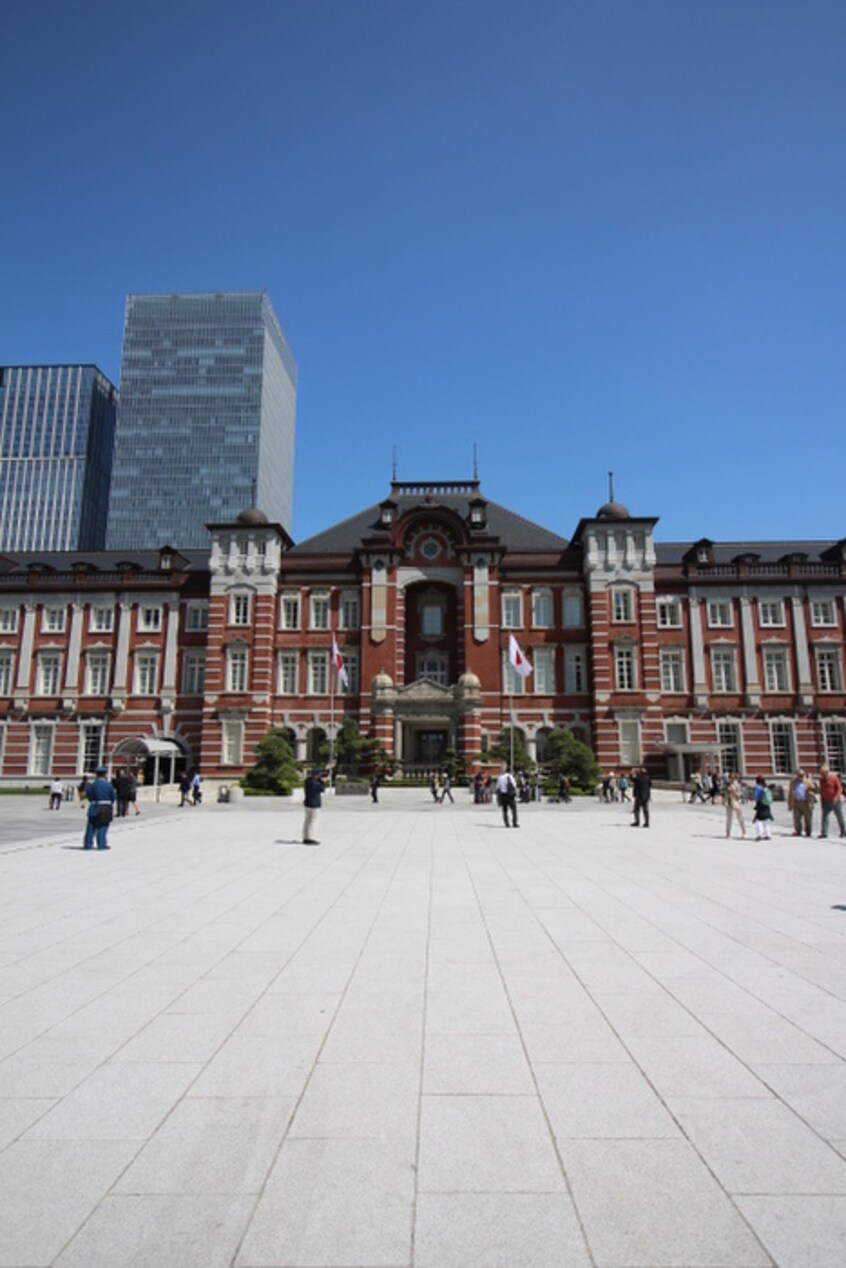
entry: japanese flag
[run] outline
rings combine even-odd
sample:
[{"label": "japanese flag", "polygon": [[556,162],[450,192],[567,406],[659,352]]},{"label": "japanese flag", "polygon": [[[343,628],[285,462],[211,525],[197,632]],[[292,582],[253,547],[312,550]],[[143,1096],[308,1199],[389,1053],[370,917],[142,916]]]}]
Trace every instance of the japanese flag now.
[{"label": "japanese flag", "polygon": [[509,635],[509,661],[518,675],[523,679],[527,678],[532,672],[532,666],[528,663],[513,634]]},{"label": "japanese flag", "polygon": [[346,689],[348,689],[348,676],[334,636],[333,634],[332,643],[332,658],[333,664],[338,676],[338,681]]}]

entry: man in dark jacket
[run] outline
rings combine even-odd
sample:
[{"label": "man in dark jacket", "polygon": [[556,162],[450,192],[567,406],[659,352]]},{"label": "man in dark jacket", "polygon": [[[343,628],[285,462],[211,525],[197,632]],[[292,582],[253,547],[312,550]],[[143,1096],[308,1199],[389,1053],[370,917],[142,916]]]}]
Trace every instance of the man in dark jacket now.
[{"label": "man in dark jacket", "polygon": [[116,794],[112,784],[106,777],[108,769],[104,766],[97,767],[95,780],[87,786],[86,794],[89,803],[86,820],[86,826],[83,849],[89,850],[94,848],[94,839],[95,833],[97,838],[97,848],[102,850],[111,849],[107,842],[108,830],[112,817]]},{"label": "man in dark jacket", "polygon": [[314,836],[318,816],[322,801],[322,796],[325,786],[318,768],[314,768],[306,779],[304,786],[304,799],[305,813],[303,829],[303,843],[307,845],[318,845],[319,841]]},{"label": "man in dark jacket", "polygon": [[649,804],[651,796],[651,780],[645,768],[641,767],[637,771],[633,780],[633,796],[634,800],[633,807],[634,818],[631,826],[640,826],[640,813],[643,812],[643,827],[649,828]]}]

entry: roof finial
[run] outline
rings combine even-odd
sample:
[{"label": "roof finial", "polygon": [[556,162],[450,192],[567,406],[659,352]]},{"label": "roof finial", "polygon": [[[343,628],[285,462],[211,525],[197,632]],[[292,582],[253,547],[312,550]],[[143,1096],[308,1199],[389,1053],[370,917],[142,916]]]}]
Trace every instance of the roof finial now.
[{"label": "roof finial", "polygon": [[613,479],[613,471],[608,471],[609,489],[609,502],[614,502]]},{"label": "roof finial", "polygon": [[251,506],[255,507],[257,495],[256,478],[252,476],[251,481]]},{"label": "roof finial", "polygon": [[473,444],[473,477],[476,482],[479,477],[478,472],[477,447],[476,441]]},{"label": "roof finial", "polygon": [[392,450],[392,482],[396,484],[397,476],[397,447],[394,443]]}]

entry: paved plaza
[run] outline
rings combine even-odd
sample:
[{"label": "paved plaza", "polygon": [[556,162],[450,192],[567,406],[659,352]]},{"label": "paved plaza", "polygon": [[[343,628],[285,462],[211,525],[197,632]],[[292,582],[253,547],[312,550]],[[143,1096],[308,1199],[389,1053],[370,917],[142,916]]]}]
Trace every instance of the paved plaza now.
[{"label": "paved plaza", "polygon": [[0,798],[2,1009],[0,1080],[0,1266],[69,1268],[582,1268],[838,1266],[846,1261],[846,850],[839,840],[796,840],[779,804],[772,843],[724,838],[723,811],[659,793],[649,831],[631,829],[626,808],[591,801],[523,807],[519,828],[506,830],[493,806],[433,805],[427,793],[385,790],[377,807],[366,799],[332,798],[320,816],[318,849],[300,845],[301,806],[263,801],[182,809],[166,801],[112,826],[110,853],[81,854],[81,809],[47,811],[40,799]]}]

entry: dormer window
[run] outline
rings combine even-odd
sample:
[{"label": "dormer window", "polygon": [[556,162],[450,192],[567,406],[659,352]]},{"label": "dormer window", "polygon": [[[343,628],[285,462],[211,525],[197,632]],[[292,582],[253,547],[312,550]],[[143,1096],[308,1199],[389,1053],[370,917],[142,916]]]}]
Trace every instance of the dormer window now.
[{"label": "dormer window", "polygon": [[395,520],[396,514],[396,504],[391,500],[387,500],[380,505],[380,526],[384,528],[388,528],[392,526]]},{"label": "dormer window", "polygon": [[160,553],[160,569],[163,571],[168,571],[172,569],[173,563],[173,556],[172,552],[169,548],[165,548]]},{"label": "dormer window", "polygon": [[478,529],[484,527],[486,523],[486,502],[482,499],[475,499],[470,502],[470,515],[469,515],[471,527]]}]

